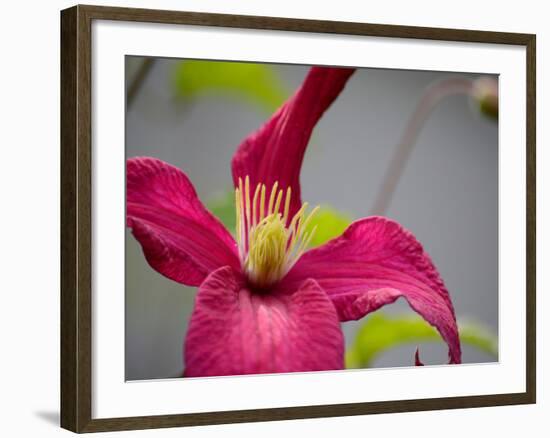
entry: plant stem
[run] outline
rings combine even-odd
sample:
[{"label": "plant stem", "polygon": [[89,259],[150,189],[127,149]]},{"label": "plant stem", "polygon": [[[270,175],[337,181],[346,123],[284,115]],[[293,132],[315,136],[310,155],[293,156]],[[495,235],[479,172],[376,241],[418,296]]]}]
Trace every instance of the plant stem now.
[{"label": "plant stem", "polygon": [[390,204],[398,183],[411,154],[414,145],[418,137],[420,131],[428,117],[439,102],[445,97],[458,94],[469,94],[472,88],[473,80],[462,78],[451,78],[436,83],[429,86],[421,98],[414,111],[410,117],[385,174],[381,188],[375,201],[372,208],[372,214],[377,215],[384,215]]},{"label": "plant stem", "polygon": [[153,57],[144,58],[128,88],[127,93],[127,110],[131,107],[135,99],[145,80],[153,65],[155,60]]}]

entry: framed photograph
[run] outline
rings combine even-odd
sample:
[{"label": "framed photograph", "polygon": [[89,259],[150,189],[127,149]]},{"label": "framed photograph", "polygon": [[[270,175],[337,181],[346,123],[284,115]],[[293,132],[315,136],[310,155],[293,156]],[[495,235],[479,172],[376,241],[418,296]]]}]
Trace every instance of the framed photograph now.
[{"label": "framed photograph", "polygon": [[87,6],[76,6],[61,12],[61,426],[75,433],[535,403],[535,35],[480,31]]}]

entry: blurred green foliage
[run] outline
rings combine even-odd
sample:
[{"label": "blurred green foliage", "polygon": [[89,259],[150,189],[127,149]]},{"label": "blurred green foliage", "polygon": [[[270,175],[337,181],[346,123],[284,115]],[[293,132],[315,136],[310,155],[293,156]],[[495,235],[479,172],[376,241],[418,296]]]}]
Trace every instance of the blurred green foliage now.
[{"label": "blurred green foliage", "polygon": [[322,205],[317,213],[313,217],[307,226],[306,231],[311,231],[315,226],[317,228],[313,237],[310,243],[311,247],[319,246],[328,241],[336,237],[340,236],[351,222],[351,218],[349,216],[339,212],[327,205]]},{"label": "blurred green foliage", "polygon": [[[408,344],[414,344],[422,342],[437,342],[442,340],[437,330],[427,323],[421,317],[413,315],[391,317],[384,315],[381,311],[369,316],[357,333],[354,342],[346,353],[346,368],[367,368],[372,366],[374,360],[385,351],[398,346]],[[498,342],[495,336],[487,329],[476,323],[469,322],[458,325],[461,344],[475,347],[497,358],[498,354]],[[411,356],[411,365],[413,362],[413,356]]]},{"label": "blurred green foliage", "polygon": [[498,358],[498,339],[494,336],[490,330],[475,322],[464,323],[459,324],[459,331],[461,343],[465,345],[470,345],[495,357]]},{"label": "blurred green foliage", "polygon": [[235,195],[233,191],[230,191],[218,197],[213,198],[206,203],[206,205],[213,215],[217,217],[232,234],[235,234],[236,221],[235,200]]},{"label": "blurred green foliage", "polygon": [[174,76],[174,85],[178,96],[187,99],[194,99],[207,95],[219,96],[226,95],[242,100],[243,98],[259,106],[268,113],[275,111],[285,100],[289,93],[285,88],[271,66],[267,64],[258,64],[234,62],[220,62],[193,60],[185,60],[177,64]]}]

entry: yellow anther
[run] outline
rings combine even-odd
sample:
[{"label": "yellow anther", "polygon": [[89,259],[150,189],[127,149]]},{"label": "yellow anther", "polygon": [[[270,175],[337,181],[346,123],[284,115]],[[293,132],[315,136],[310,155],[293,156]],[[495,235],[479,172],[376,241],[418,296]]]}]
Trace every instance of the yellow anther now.
[{"label": "yellow anther", "polygon": [[[235,192],[236,212],[236,233],[241,263],[251,282],[259,287],[267,287],[279,280],[288,272],[307,248],[315,231],[315,226],[310,232],[306,232],[308,225],[318,208],[313,209],[306,217],[307,203],[304,203],[291,219],[289,216],[291,200],[291,187],[287,188],[286,195],[276,182],[272,185],[266,210],[266,186],[260,183],[255,188],[252,200],[250,198],[250,181],[248,175],[244,181],[244,188],[241,178]],[[284,205],[281,213],[283,197]]]}]

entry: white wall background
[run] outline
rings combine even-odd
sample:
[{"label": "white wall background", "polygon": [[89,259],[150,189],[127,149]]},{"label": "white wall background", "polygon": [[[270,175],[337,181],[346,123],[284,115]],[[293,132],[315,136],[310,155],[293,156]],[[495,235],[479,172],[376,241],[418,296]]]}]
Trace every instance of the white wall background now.
[{"label": "white wall background", "polygon": [[[0,390],[1,427],[3,436],[57,436],[70,434],[58,428],[59,372],[59,98],[59,10],[71,6],[73,2],[56,0],[47,2],[11,2],[3,5],[0,80],[2,170],[0,174],[1,205],[0,210],[0,289],[3,299],[0,313],[1,353],[0,374],[4,380]],[[541,348],[550,326],[542,317],[550,308],[543,294],[549,279],[544,272],[544,243],[549,244],[543,224],[550,213],[542,196],[550,188],[543,171],[550,163],[542,145],[547,143],[548,134],[543,123],[549,116],[547,107],[550,97],[544,78],[549,77],[548,48],[550,33],[548,26],[549,12],[544,9],[545,2],[526,0],[507,4],[496,1],[462,1],[456,4],[445,4],[436,1],[362,2],[343,0],[336,2],[299,2],[288,0],[274,2],[206,0],[168,1],[111,0],[97,4],[323,19],[537,33],[538,117],[538,261],[539,371],[550,364],[548,348]],[[107,434],[106,436],[161,436],[212,437],[216,436],[239,437],[258,436],[277,437],[283,434],[329,436],[341,435],[450,437],[479,436],[544,436],[548,421],[544,415],[550,409],[550,387],[543,371],[539,373],[538,404],[534,406],[506,407],[267,423]]]}]

